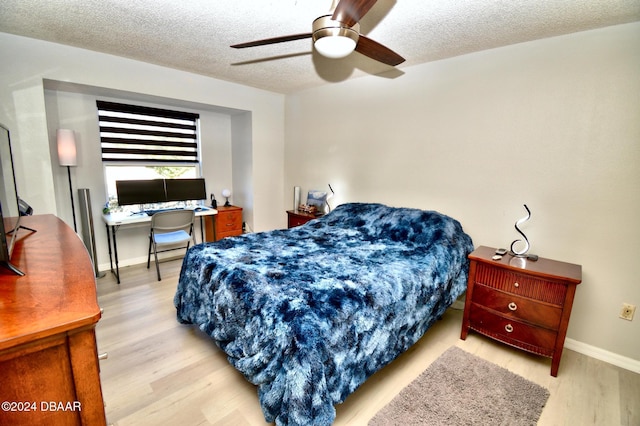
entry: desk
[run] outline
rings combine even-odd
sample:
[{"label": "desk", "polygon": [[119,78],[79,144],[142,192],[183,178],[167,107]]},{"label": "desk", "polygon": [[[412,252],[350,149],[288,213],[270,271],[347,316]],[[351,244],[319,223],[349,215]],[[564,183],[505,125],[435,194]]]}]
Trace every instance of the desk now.
[{"label": "desk", "polygon": [[[130,213],[113,213],[111,214],[103,214],[102,219],[106,226],[111,272],[116,276],[117,283],[120,284],[119,268],[118,264],[117,243],[116,234],[120,227],[129,225],[151,223],[151,217],[145,213],[132,214]],[[200,218],[201,230],[201,239],[204,240],[202,217],[205,216],[215,215],[218,213],[215,209],[203,207],[195,212],[195,216]],[[114,267],[114,259],[115,261],[115,270]],[[112,244],[112,238],[113,240],[113,247]]]}]

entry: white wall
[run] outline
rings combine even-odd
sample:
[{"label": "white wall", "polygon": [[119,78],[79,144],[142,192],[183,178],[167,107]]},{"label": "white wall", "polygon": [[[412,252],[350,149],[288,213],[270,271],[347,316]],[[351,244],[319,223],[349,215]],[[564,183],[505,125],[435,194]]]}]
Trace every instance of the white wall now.
[{"label": "white wall", "polygon": [[[0,53],[4,59],[0,67],[0,122],[10,127],[20,191],[39,213],[66,214],[65,170],[51,162],[53,137],[46,115],[44,79],[235,109],[240,113],[231,117],[232,139],[237,137],[242,146],[233,146],[232,154],[253,162],[250,180],[237,183],[232,170],[232,183],[241,197],[253,190],[252,213],[255,231],[286,226],[283,210],[291,208],[293,186],[324,190],[329,182],[337,192],[332,205],[348,201],[370,201],[440,210],[459,219],[477,245],[507,246],[517,237],[512,224],[525,213],[521,204],[527,203],[534,215],[524,228],[532,243],[531,253],[583,265],[583,282],[578,288],[568,338],[636,360],[640,360],[639,317],[630,323],[617,318],[622,301],[640,305],[640,285],[633,269],[639,240],[640,176],[640,78],[640,24],[636,23],[512,46],[404,69],[405,74],[395,80],[367,77],[286,96],[277,94],[103,54],[0,33]],[[250,152],[246,151],[246,140],[251,139]],[[87,113],[79,106],[78,115]]]},{"label": "white wall", "polygon": [[[72,224],[66,170],[58,166],[55,150],[55,127],[74,128],[80,147],[81,164],[72,170],[75,187],[87,187],[91,190],[100,264],[106,262],[106,237],[99,219],[104,198],[104,186],[100,184],[102,169],[99,163],[95,122],[95,90],[103,95],[116,94],[140,101],[154,102],[159,99],[179,105],[193,107],[213,120],[202,123],[204,172],[208,185],[219,195],[223,186],[234,190],[234,180],[239,182],[239,200],[251,200],[247,215],[252,220],[255,231],[286,226],[286,217],[280,208],[283,202],[284,96],[248,87],[118,57],[51,43],[0,33],[0,55],[4,58],[0,75],[0,121],[10,129],[16,165],[17,183],[21,196],[31,204],[37,213],[53,213]],[[252,174],[239,176],[233,169],[249,170]],[[127,263],[127,257],[141,256],[122,252],[121,260]],[[230,146],[233,140],[241,140],[242,148]],[[252,191],[251,198],[246,195],[246,187]],[[216,146],[215,158],[210,148]],[[233,150],[240,154],[233,160]],[[240,135],[232,135],[234,128]],[[242,161],[252,161],[249,166]],[[206,176],[213,176],[212,183]]]},{"label": "white wall", "polygon": [[[253,152],[251,140],[251,113],[247,113],[240,115],[234,115],[231,120],[232,132],[232,138],[231,143],[234,165],[232,177],[234,193],[232,197],[236,205],[243,206],[243,220],[248,226],[250,230],[254,228],[253,207],[254,190],[253,183]],[[220,196],[219,201],[223,202],[223,197]],[[279,223],[275,219],[273,223]],[[283,172],[279,171],[278,176]]]},{"label": "white wall", "polygon": [[393,80],[372,76],[301,92],[287,97],[284,208],[291,208],[293,186],[324,190],[329,182],[336,192],[333,204],[351,201],[367,201],[437,210],[459,219],[477,245],[508,247],[518,236],[513,227],[515,221],[525,215],[524,203],[532,210],[532,219],[522,227],[532,244],[530,253],[583,265],[583,283],[579,285],[568,333],[568,338],[635,360],[640,360],[640,316],[631,323],[617,318],[623,301],[640,305],[640,282],[635,271],[640,239],[640,101],[640,22],[511,46],[403,69],[404,75]]}]

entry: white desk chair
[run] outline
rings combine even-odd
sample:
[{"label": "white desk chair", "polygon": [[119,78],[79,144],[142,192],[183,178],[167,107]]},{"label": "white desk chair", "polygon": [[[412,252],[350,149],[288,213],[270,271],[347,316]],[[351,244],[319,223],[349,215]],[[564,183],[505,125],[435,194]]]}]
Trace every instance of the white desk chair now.
[{"label": "white desk chair", "polygon": [[[195,214],[193,210],[186,209],[184,210],[174,210],[156,213],[151,218],[151,228],[149,238],[149,249],[147,267],[148,269],[150,266],[151,253],[153,252],[157,271],[158,281],[161,280],[158,258],[157,254],[163,252],[180,249],[188,249],[191,241]],[[163,247],[171,247],[160,250],[157,249]]]}]

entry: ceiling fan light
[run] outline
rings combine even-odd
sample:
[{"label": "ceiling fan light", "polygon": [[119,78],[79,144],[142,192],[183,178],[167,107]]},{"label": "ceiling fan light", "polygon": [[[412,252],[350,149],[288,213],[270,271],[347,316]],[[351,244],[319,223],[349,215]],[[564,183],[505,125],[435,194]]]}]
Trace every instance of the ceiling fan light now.
[{"label": "ceiling fan light", "polygon": [[322,55],[329,58],[342,58],[347,56],[355,50],[359,37],[359,24],[355,24],[352,28],[346,27],[340,22],[332,20],[330,14],[316,19],[313,24],[313,40],[315,49]]},{"label": "ceiling fan light", "polygon": [[332,35],[319,38],[315,41],[314,46],[319,53],[325,57],[337,59],[338,58],[342,58],[347,56],[353,52],[356,46],[356,41],[351,37],[340,35]]}]

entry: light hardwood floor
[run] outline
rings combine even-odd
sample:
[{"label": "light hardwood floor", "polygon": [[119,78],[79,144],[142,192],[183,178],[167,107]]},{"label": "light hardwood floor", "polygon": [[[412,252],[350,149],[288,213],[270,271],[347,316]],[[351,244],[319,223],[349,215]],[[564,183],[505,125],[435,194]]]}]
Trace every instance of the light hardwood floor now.
[{"label": "light hardwood floor", "polygon": [[[108,422],[117,426],[134,425],[265,425],[255,387],[229,365],[224,355],[209,338],[192,326],[177,323],[173,301],[181,260],[161,263],[162,281],[157,281],[154,268],[147,270],[145,265],[121,268],[121,284],[117,285],[111,273],[98,280],[98,298],[104,313],[97,327],[97,339],[100,352],[108,352],[108,359],[101,361],[101,375]],[[342,404],[337,406],[336,425],[365,425],[372,416],[423,371],[449,347],[455,346],[502,366],[548,389],[550,397],[538,425],[610,425],[640,426],[640,375],[565,349],[557,378],[549,376],[550,360],[520,352],[471,333],[466,341],[459,340],[462,312],[450,309],[441,321],[437,322],[414,347],[372,377]]]}]

